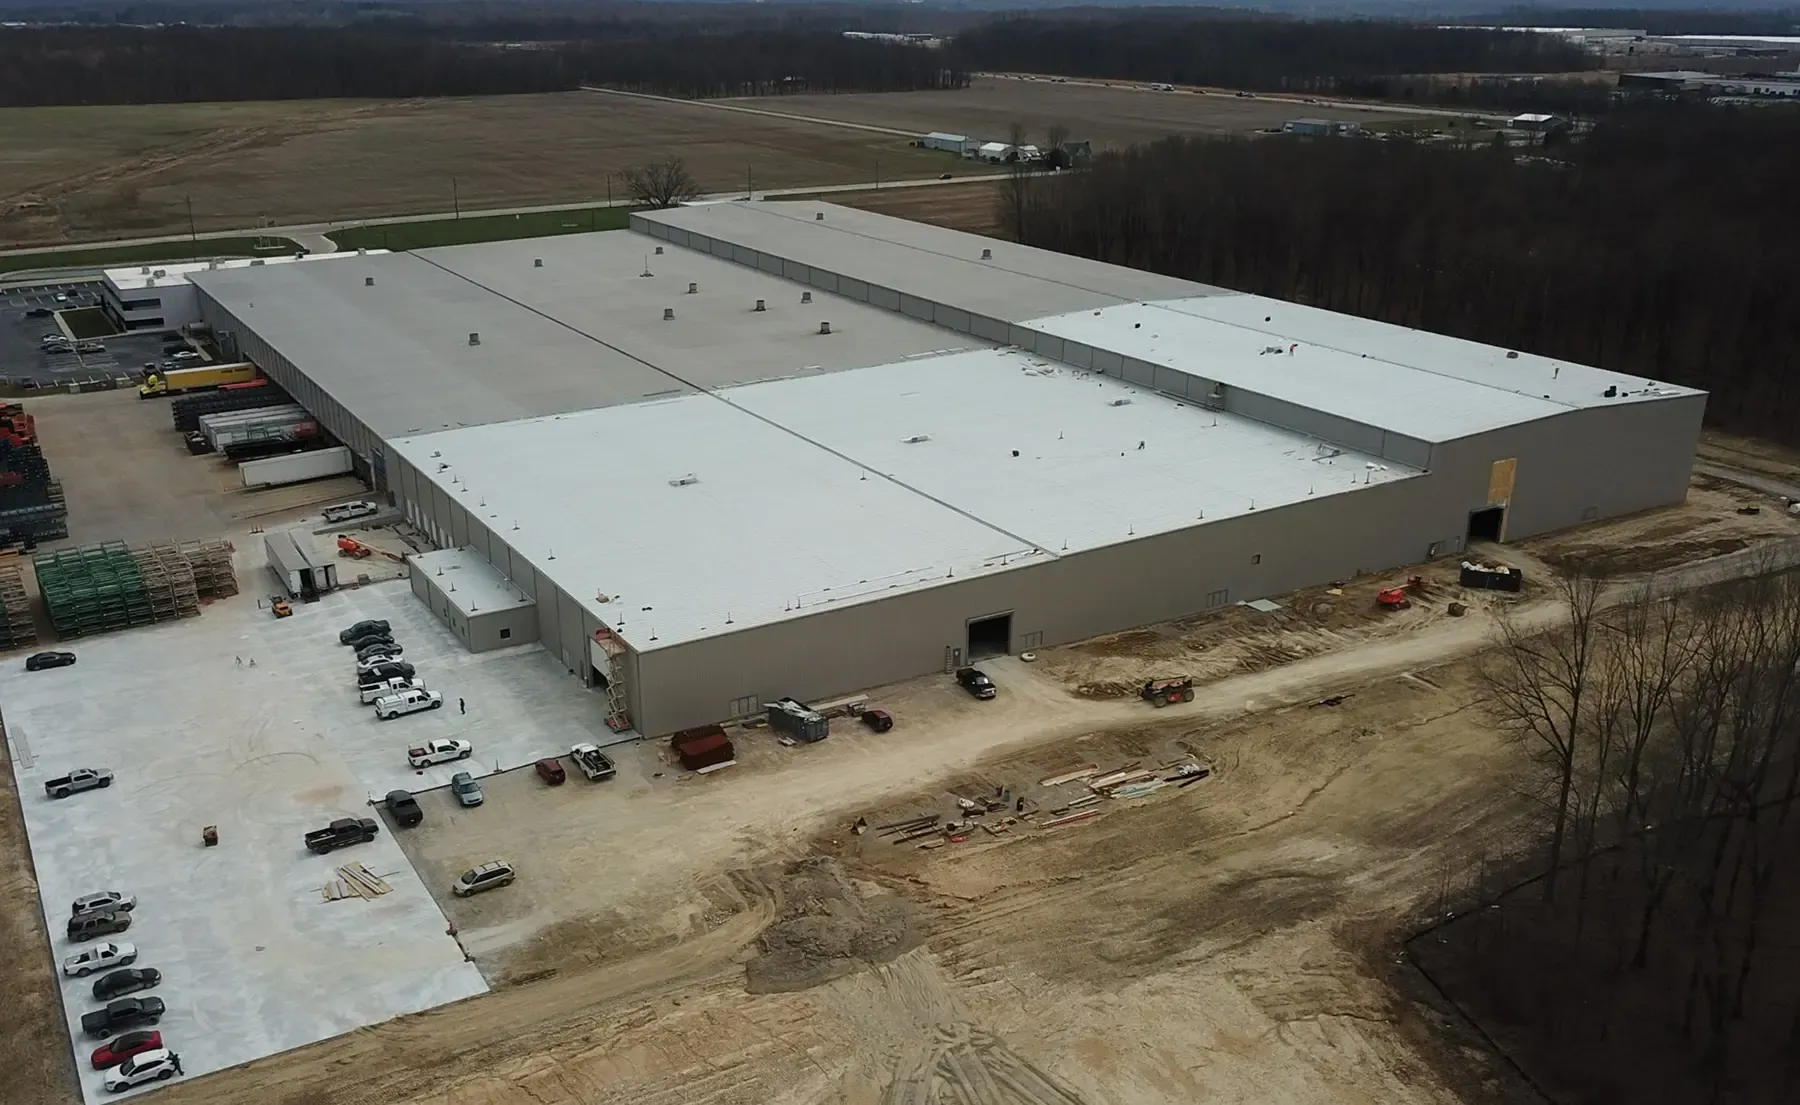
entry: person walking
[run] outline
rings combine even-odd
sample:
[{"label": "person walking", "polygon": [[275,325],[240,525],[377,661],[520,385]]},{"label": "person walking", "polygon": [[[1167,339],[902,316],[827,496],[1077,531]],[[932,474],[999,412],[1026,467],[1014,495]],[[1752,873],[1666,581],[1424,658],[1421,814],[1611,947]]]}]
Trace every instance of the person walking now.
[{"label": "person walking", "polygon": [[466,703],[463,698],[459,697],[459,713],[466,715]]}]

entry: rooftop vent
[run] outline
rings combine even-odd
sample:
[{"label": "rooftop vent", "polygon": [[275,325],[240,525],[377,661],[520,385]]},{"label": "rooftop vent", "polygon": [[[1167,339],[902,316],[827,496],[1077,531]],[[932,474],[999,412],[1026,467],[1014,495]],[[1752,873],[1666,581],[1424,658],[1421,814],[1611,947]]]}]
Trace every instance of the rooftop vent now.
[{"label": "rooftop vent", "polygon": [[468,345],[473,346],[477,346],[481,344],[480,340],[480,336],[478,332],[470,332],[468,336]]},{"label": "rooftop vent", "polygon": [[1121,407],[1132,404],[1132,400],[1127,397],[1114,399],[1109,402],[1109,406],[1114,407]]},{"label": "rooftop vent", "polygon": [[670,480],[669,485],[673,487],[680,487],[692,485],[699,482],[697,475],[689,473]]},{"label": "rooftop vent", "polygon": [[141,275],[148,275],[151,271],[149,266],[145,266],[141,267],[140,272]]},{"label": "rooftop vent", "polygon": [[662,255],[664,251],[662,245],[656,245],[653,252],[657,255]]},{"label": "rooftop vent", "polygon": [[264,264],[264,259],[260,258],[250,260],[250,266],[260,266]]},{"label": "rooftop vent", "polygon": [[802,291],[801,302],[803,304],[810,304],[812,301],[812,293],[809,291]]},{"label": "rooftop vent", "polygon": [[820,211],[815,213],[815,221],[824,221],[825,217],[824,212]]},{"label": "rooftop vent", "polygon": [[364,282],[365,286],[374,286],[375,280],[373,276],[366,276]]},{"label": "rooftop vent", "polygon": [[828,320],[820,323],[819,333],[822,335],[829,335],[831,332],[831,326]]},{"label": "rooftop vent", "polygon": [[534,258],[533,268],[543,268],[543,258]]},{"label": "rooftop vent", "polygon": [[306,256],[306,252],[302,250],[298,251],[294,254],[294,259],[298,260],[302,259]]},{"label": "rooftop vent", "polygon": [[663,314],[663,320],[668,321],[673,320],[675,316],[674,309],[672,308],[665,308]]},{"label": "rooftop vent", "polygon": [[1618,397],[1618,390],[1617,386],[1608,386],[1603,393],[1603,397],[1610,398]]},{"label": "rooftop vent", "polygon": [[153,271],[152,275],[159,278],[167,275],[167,270],[163,269],[157,269]]},{"label": "rooftop vent", "polygon": [[753,311],[760,312],[766,311],[766,305],[764,299],[756,299]]},{"label": "rooftop vent", "polygon": [[363,247],[358,247],[357,252],[356,250],[358,256],[367,256],[367,249]]},{"label": "rooftop vent", "polygon": [[1520,356],[1517,351],[1508,350],[1506,354],[1506,359],[1516,359]]},{"label": "rooftop vent", "polygon": [[216,259],[207,261],[208,271],[217,270],[219,266],[219,261]]},{"label": "rooftop vent", "polygon": [[697,282],[690,282],[687,290],[687,294],[697,294],[698,288]]},{"label": "rooftop vent", "polygon": [[992,260],[992,252],[991,248],[984,248],[981,253],[981,260]]},{"label": "rooftop vent", "polygon": [[917,434],[902,439],[902,443],[911,444],[922,443],[930,440],[930,434]]}]

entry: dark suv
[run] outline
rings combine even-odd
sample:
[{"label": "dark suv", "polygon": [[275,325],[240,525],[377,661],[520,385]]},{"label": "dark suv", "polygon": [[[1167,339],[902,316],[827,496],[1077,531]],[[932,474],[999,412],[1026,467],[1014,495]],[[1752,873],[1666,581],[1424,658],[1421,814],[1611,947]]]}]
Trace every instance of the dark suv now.
[{"label": "dark suv", "polygon": [[416,670],[413,665],[404,661],[396,660],[391,662],[380,664],[359,676],[358,683],[359,687],[371,686],[387,679],[394,678],[412,679]]},{"label": "dark suv", "polygon": [[154,997],[124,998],[112,1002],[103,1009],[86,1014],[81,1019],[81,1026],[84,1033],[94,1037],[104,1039],[119,1031],[145,1024],[156,1024],[165,1011],[165,1005],[161,999]]},{"label": "dark suv", "polygon": [[347,644],[359,637],[385,633],[389,631],[391,625],[385,620],[366,620],[357,623],[340,632],[340,644]]},{"label": "dark suv", "polygon": [[995,684],[980,670],[970,667],[960,669],[955,673],[957,682],[975,698],[985,700],[994,698],[998,692]]},{"label": "dark suv", "polygon": [[67,921],[67,936],[70,941],[79,942],[126,931],[131,926],[132,918],[129,912],[117,910],[104,910],[72,917]]}]

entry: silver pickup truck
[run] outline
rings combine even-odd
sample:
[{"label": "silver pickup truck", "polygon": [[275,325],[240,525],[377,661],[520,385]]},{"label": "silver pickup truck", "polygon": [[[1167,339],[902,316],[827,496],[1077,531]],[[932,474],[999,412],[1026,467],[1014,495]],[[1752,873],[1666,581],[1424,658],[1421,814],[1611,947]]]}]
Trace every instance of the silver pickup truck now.
[{"label": "silver pickup truck", "polygon": [[46,781],[44,785],[47,794],[52,798],[60,799],[81,791],[109,787],[113,779],[113,773],[106,769],[79,768],[72,771],[66,776]]}]

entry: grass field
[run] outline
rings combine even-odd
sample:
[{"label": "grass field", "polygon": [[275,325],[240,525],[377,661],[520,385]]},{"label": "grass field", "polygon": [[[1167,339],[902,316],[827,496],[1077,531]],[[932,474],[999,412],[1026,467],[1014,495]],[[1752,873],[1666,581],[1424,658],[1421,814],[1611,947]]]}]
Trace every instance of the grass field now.
[{"label": "grass field", "polygon": [[1368,122],[1405,116],[1401,113],[1307,105],[1267,99],[1156,93],[1123,84],[1107,87],[1091,84],[980,78],[965,90],[841,95],[803,95],[730,102],[818,118],[907,129],[922,133],[944,131],[987,140],[1006,141],[1011,122],[1024,124],[1027,142],[1043,142],[1049,126],[1067,126],[1071,138],[1089,140],[1096,149],[1113,148],[1175,135],[1243,133],[1278,126],[1289,118],[1317,115]]},{"label": "grass field", "polygon": [[98,248],[69,248],[0,255],[0,274],[58,268],[97,267],[229,257],[270,256],[298,252],[301,246],[289,239],[277,237],[234,237]]},{"label": "grass field", "polygon": [[0,110],[0,247],[186,232],[189,199],[198,229],[222,230],[248,226],[352,223],[372,217],[557,203],[582,204],[623,197],[619,173],[667,155],[681,156],[705,192],[752,186],[758,189],[845,183],[977,171],[971,164],[909,146],[903,138],[681,104],[572,92],[554,95],[383,102],[343,101]]},{"label": "grass field", "polygon": [[98,338],[112,335],[119,332],[103,310],[97,307],[60,311],[60,317],[64,328],[76,339]]},{"label": "grass field", "polygon": [[624,229],[629,223],[630,208],[618,206],[572,208],[546,212],[448,219],[348,228],[327,235],[343,249],[361,248],[399,250],[597,231]]}]

